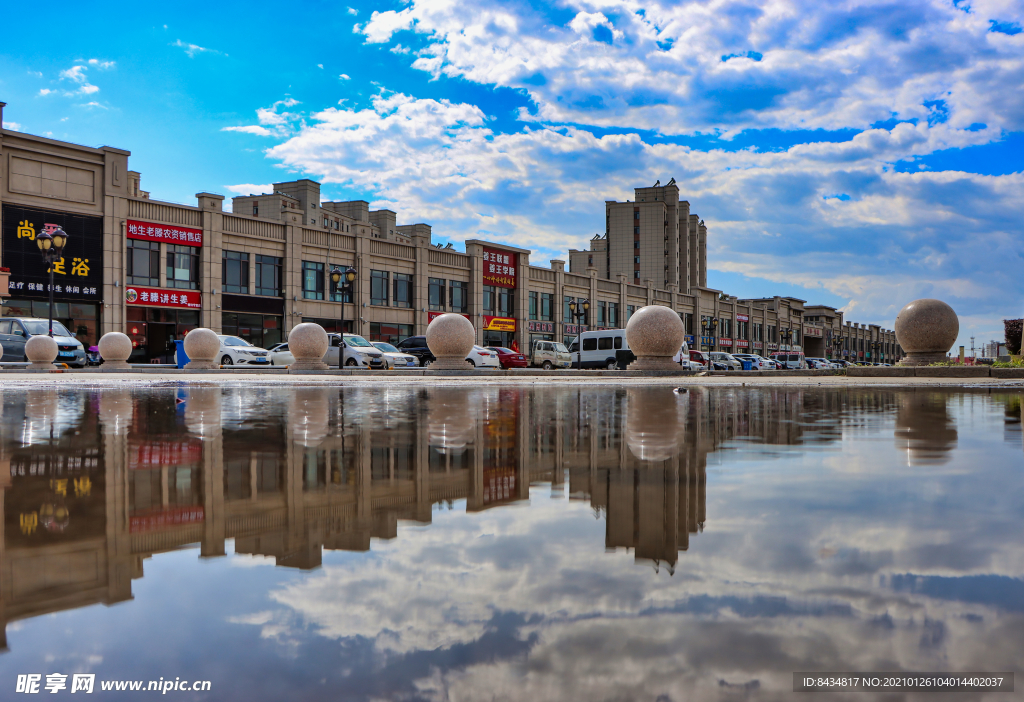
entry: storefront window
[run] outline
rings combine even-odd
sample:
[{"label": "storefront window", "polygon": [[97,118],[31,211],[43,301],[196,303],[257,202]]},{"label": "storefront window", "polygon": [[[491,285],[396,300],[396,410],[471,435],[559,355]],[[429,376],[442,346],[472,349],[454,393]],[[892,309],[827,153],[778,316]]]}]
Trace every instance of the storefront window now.
[{"label": "storefront window", "polygon": [[134,285],[159,286],[159,243],[132,239],[127,239],[127,283]]},{"label": "storefront window", "polygon": [[443,279],[433,278],[429,278],[428,285],[428,300],[429,310],[434,311],[443,311],[445,308],[446,289],[446,281]]},{"label": "storefront window", "polygon": [[240,337],[258,347],[267,348],[282,341],[282,317],[275,315],[266,315],[246,313],[222,312],[222,334]]},{"label": "storefront window", "polygon": [[371,270],[371,279],[370,304],[375,305],[387,306],[388,302],[388,280],[389,276],[388,272]]},{"label": "storefront window", "polygon": [[393,278],[393,285],[394,289],[393,302],[393,306],[403,308],[411,308],[413,299],[413,276],[409,274],[394,273]]},{"label": "storefront window", "polygon": [[283,261],[280,257],[256,255],[256,294],[267,296],[281,296],[281,285],[282,277],[281,273]]},{"label": "storefront window", "polygon": [[194,246],[176,245],[167,245],[167,287],[183,289],[198,289],[199,272],[199,248]]},{"label": "storefront window", "polygon": [[[302,318],[302,323],[315,323],[323,327],[326,332],[331,333],[338,333],[340,330],[340,319]],[[353,320],[346,320],[345,323],[344,333],[354,333]]]},{"label": "storefront window", "polygon": [[[99,335],[99,305],[91,303],[78,303],[54,302],[54,320],[59,322],[79,339],[86,348],[98,344]],[[7,299],[2,306],[4,317],[30,317],[47,319],[49,311],[48,301]]]},{"label": "storefront window", "polygon": [[413,335],[413,326],[408,324],[401,324],[379,323],[371,322],[369,341],[381,341],[393,344],[396,344],[408,337]]},{"label": "storefront window", "polygon": [[222,288],[224,292],[248,294],[249,290],[249,253],[224,250],[222,254]]},{"label": "storefront window", "polygon": [[468,284],[464,281],[449,281],[450,305],[451,312],[466,313],[468,306]]},{"label": "storefront window", "polygon": [[320,262],[316,262],[302,261],[303,298],[313,300],[324,300],[324,264]]}]

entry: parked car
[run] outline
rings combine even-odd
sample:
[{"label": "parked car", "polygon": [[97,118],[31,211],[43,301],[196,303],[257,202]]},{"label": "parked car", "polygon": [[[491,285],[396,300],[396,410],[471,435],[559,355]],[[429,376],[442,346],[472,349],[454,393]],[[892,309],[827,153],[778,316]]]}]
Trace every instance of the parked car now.
[{"label": "parked car", "polygon": [[240,337],[229,335],[218,335],[221,345],[217,358],[220,365],[236,365],[267,366],[271,363],[268,350],[257,347]]},{"label": "parked car", "polygon": [[386,369],[397,369],[414,368],[419,366],[418,359],[413,355],[400,352],[396,347],[387,342],[375,341],[370,344],[382,352],[384,363]]},{"label": "parked car", "polygon": [[492,368],[495,369],[500,369],[501,367],[497,353],[483,347],[474,344],[471,352],[465,359],[478,369]]},{"label": "parked car", "polygon": [[[3,362],[28,362],[25,353],[25,344],[30,336],[49,335],[49,330],[46,319],[17,317],[7,317],[0,320],[0,343],[3,347]],[[83,344],[59,322],[54,319],[53,324],[54,340],[58,346],[57,363],[65,363],[72,367],[82,368],[86,366],[86,354]]]},{"label": "parked car", "polygon": [[529,365],[525,356],[511,349],[504,347],[486,347],[491,351],[497,354],[501,367],[505,369],[514,368],[525,368]]},{"label": "parked car", "polygon": [[344,368],[357,368],[361,367],[375,369],[385,369],[385,363],[382,353],[362,336],[347,333],[342,336],[336,333],[329,333],[329,349],[323,360],[329,367],[337,368],[339,364],[339,349],[344,349]]},{"label": "parked car", "polygon": [[587,331],[580,334],[569,346],[568,350],[572,367],[589,368],[601,368],[609,370],[613,370],[619,367],[619,351],[629,351],[629,347],[626,341],[624,329],[610,329],[597,331]]},{"label": "parked car", "polygon": [[855,364],[843,359],[833,359],[832,363],[836,365],[836,367],[841,368],[847,368]]},{"label": "parked car", "polygon": [[400,352],[411,354],[417,358],[420,366],[425,367],[429,366],[435,359],[434,355],[430,351],[427,345],[425,335],[420,335],[408,337],[399,342],[396,346]]},{"label": "parked car", "polygon": [[803,352],[791,352],[779,352],[772,354],[772,358],[778,363],[781,369],[806,369],[807,366]]},{"label": "parked car", "polygon": [[294,358],[289,349],[289,346],[287,342],[272,345],[268,350],[268,354],[270,359],[271,365],[276,366],[289,366],[294,362]]},{"label": "parked car", "polygon": [[704,369],[704,366],[700,363],[691,359],[690,356],[688,344],[684,341],[683,345],[678,353],[672,358],[673,362],[677,363],[681,366],[683,370],[696,371],[700,371]]},{"label": "parked car", "polygon": [[730,353],[722,352],[711,352],[710,356],[713,362],[723,365],[725,370],[742,370],[742,363]]},{"label": "parked car", "polygon": [[700,365],[703,370],[711,369],[711,361],[707,352],[690,349],[689,353],[690,359]]},{"label": "parked car", "polygon": [[[530,360],[530,365],[548,370],[555,368],[568,368],[573,365],[573,360],[568,349],[562,343],[549,341],[536,340],[533,344]],[[613,365],[615,361],[613,352],[612,359]]]},{"label": "parked car", "polygon": [[740,361],[745,361],[749,362],[751,370],[768,370],[774,367],[774,363],[758,355],[754,354],[743,354],[733,354],[734,358]]},{"label": "parked car", "polygon": [[817,357],[805,358],[809,368],[814,369],[833,369],[834,367],[828,359]]}]

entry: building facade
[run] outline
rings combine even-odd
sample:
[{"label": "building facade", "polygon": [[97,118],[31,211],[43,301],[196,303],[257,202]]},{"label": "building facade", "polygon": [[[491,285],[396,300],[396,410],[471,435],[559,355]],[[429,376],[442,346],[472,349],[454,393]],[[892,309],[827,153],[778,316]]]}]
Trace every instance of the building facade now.
[{"label": "building facade", "polygon": [[[142,175],[128,168],[129,151],[111,147],[91,148],[3,129],[0,133],[0,226],[4,235],[0,266],[11,269],[3,316],[47,316],[48,270],[35,244],[37,233],[60,225],[70,236],[62,260],[54,266],[55,315],[89,347],[108,331],[127,332],[135,344],[134,362],[170,361],[175,341],[197,325],[242,337],[264,348],[287,338],[287,331],[302,321],[315,321],[331,332],[343,328],[374,340],[395,341],[424,332],[432,318],[447,311],[466,315],[477,329],[477,344],[528,347],[537,339],[570,342],[582,329],[621,328],[638,308],[653,304],[669,306],[681,316],[692,348],[764,353],[796,347],[810,355],[891,362],[900,357],[893,332],[874,326],[850,325],[839,311],[784,296],[744,301],[707,287],[706,227],[678,197],[677,185],[637,189],[638,203],[605,203],[609,229],[585,252],[570,251],[570,271],[560,259],[545,267],[531,265],[529,250],[481,240],[467,240],[464,252],[433,243],[428,223],[398,224],[396,212],[370,209],[367,201],[321,202],[319,184],[307,179],[275,184],[272,192],[234,197],[227,211],[222,194],[199,192],[194,206],[158,201],[141,189]],[[335,290],[329,276],[334,267],[358,271],[351,296]],[[589,300],[586,317],[573,317],[570,302]]]}]

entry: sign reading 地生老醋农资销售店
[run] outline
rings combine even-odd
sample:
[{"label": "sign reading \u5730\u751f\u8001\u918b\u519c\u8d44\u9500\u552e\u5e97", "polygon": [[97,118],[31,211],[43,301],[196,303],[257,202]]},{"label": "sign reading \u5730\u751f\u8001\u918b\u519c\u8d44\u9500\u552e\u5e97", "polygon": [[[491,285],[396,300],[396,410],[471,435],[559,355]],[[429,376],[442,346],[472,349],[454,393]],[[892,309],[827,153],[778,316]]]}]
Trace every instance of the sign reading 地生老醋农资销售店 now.
[{"label": "sign reading \u5730\u751f\u8001\u918b\u519c\u8d44\u9500\u552e\u5e97", "polygon": [[201,247],[203,243],[203,230],[177,225],[161,224],[130,220],[126,221],[126,236],[130,239],[153,241],[164,243]]}]

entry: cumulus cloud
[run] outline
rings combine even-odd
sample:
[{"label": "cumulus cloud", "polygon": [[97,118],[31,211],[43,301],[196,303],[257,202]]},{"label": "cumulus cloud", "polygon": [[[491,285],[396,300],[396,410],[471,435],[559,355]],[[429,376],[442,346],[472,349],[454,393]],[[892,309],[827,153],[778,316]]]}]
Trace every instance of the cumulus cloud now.
[{"label": "cumulus cloud", "polygon": [[[64,91],[64,96],[85,95],[90,95],[98,92],[100,88],[88,82],[87,74],[88,66],[80,64],[60,72],[59,79],[77,84],[78,88],[68,91]],[[44,95],[54,91],[45,91],[41,90],[39,94]]]},{"label": "cumulus cloud", "polygon": [[53,93],[56,91],[49,89],[44,88],[39,90],[38,96],[45,96]]},{"label": "cumulus cloud", "polygon": [[198,55],[206,53],[217,55],[227,56],[227,54],[217,50],[190,43],[184,42],[179,39],[170,45],[176,47],[183,49],[190,59]]},{"label": "cumulus cloud", "polygon": [[275,102],[269,108],[260,108],[256,110],[258,125],[224,126],[221,131],[246,133],[261,136],[274,136],[281,137],[289,135],[292,131],[292,123],[299,119],[298,115],[285,111],[286,108],[301,104],[296,100],[290,97]]},{"label": "cumulus cloud", "polygon": [[236,185],[227,185],[223,186],[229,191],[241,195],[260,194],[271,193],[273,190],[273,184],[238,184]]},{"label": "cumulus cloud", "polygon": [[2,128],[14,131],[22,131],[22,124],[15,122],[10,122],[4,121],[2,124]]},{"label": "cumulus cloud", "polygon": [[339,75],[339,79],[344,80],[350,80],[350,76],[346,74],[343,73]]}]

